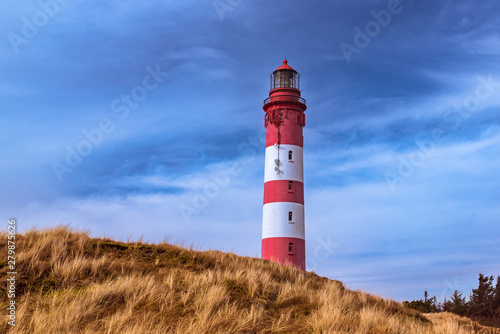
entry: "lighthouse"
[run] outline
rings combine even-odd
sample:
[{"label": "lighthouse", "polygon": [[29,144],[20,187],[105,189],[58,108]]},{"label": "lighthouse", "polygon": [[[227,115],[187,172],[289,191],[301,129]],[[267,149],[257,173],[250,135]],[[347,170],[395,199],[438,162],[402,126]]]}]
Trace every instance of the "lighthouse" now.
[{"label": "lighthouse", "polygon": [[262,258],[278,262],[284,264],[288,263],[298,268],[305,270],[305,236],[304,203],[303,154],[303,129],[305,122],[306,101],[301,97],[299,73],[292,68],[285,59],[282,65],[271,74],[269,97],[264,102],[266,137],[264,194],[262,240]]}]

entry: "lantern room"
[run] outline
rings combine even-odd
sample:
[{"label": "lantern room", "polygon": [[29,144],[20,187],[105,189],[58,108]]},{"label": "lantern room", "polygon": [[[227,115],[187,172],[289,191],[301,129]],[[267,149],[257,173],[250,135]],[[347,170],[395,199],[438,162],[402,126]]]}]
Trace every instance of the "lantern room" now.
[{"label": "lantern room", "polygon": [[271,90],[279,88],[294,88],[300,90],[300,74],[296,71],[290,66],[288,64],[286,58],[282,65],[271,74],[270,87]]}]

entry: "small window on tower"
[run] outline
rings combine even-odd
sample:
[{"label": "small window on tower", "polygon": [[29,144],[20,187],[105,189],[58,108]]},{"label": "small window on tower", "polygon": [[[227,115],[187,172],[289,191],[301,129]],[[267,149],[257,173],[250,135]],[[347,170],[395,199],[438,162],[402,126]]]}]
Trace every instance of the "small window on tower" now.
[{"label": "small window on tower", "polygon": [[288,158],[291,162],[293,159],[293,153],[294,152],[290,151],[288,153]]},{"label": "small window on tower", "polygon": [[291,181],[289,181],[288,186],[288,191],[291,192],[293,191],[293,182]]},{"label": "small window on tower", "polygon": [[284,119],[283,113],[280,113],[280,121],[283,121]]},{"label": "small window on tower", "polygon": [[293,221],[293,212],[290,211],[288,215],[288,218],[289,222]]},{"label": "small window on tower", "polygon": [[289,253],[292,253],[293,251],[293,243],[289,243],[289,248],[288,249]]}]

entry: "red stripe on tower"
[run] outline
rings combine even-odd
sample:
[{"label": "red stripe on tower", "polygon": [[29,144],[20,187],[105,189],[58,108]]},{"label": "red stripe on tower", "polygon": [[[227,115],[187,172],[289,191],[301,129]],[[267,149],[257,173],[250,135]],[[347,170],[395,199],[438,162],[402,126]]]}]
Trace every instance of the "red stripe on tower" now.
[{"label": "red stripe on tower", "polygon": [[301,97],[300,84],[300,75],[284,60],[282,65],[271,74],[271,89],[268,97],[264,102],[266,135],[265,172],[262,245],[262,258],[285,264],[288,263],[305,271],[304,185],[303,174],[303,138],[302,129],[305,124],[305,113],[306,108],[305,100]]},{"label": "red stripe on tower", "polygon": [[285,180],[275,180],[273,181],[269,181],[264,183],[264,204],[275,202],[291,202],[295,203],[304,204],[303,182],[296,181],[292,183],[292,190],[289,190],[289,181]]}]

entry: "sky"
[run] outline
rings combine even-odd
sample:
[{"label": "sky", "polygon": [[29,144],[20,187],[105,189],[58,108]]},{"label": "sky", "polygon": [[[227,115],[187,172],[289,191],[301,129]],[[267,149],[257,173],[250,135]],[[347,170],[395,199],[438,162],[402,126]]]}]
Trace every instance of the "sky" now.
[{"label": "sky", "polygon": [[456,289],[468,294],[477,284],[477,274],[500,275],[500,150],[500,3],[496,0],[307,1],[285,0],[127,1],[32,0],[0,3],[0,210],[3,219],[16,218],[20,230],[66,225],[115,239],[178,242],[203,250],[216,249],[247,256],[260,256],[265,149],[263,100],[269,95],[269,74],[282,64],[284,56],[301,75],[302,96],[307,100],[304,153],[307,270],[343,282],[347,287],[398,300],[420,299],[426,290],[441,300]]}]

